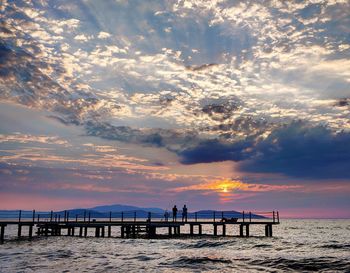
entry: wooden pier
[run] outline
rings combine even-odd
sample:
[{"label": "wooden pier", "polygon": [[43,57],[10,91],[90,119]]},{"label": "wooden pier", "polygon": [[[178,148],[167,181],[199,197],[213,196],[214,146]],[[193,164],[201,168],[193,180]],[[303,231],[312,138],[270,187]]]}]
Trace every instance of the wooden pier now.
[{"label": "wooden pier", "polygon": [[[280,223],[278,211],[271,212],[271,217],[262,216],[258,217],[262,214],[255,214],[242,212],[241,218],[226,218],[224,212],[218,213],[213,212],[213,217],[209,219],[208,215],[200,215],[193,213],[191,218],[186,221],[179,220],[175,221],[160,218],[151,218],[151,213],[148,214],[148,218],[138,218],[135,211],[131,217],[124,218],[128,212],[121,213],[119,218],[113,218],[111,212],[108,219],[91,219],[91,215],[85,212],[83,216],[76,215],[73,219],[69,217],[69,212],[65,211],[63,217],[59,214],[52,212],[43,216],[34,212],[31,218],[22,218],[20,210],[18,219],[13,220],[0,219],[0,243],[4,243],[6,227],[13,225],[17,227],[17,239],[23,238],[30,239],[36,236],[69,236],[88,237],[89,231],[93,230],[93,236],[102,238],[106,237],[133,238],[168,238],[189,237],[193,238],[205,235],[216,236],[227,236],[227,230],[233,231],[233,226],[238,226],[238,233],[229,236],[250,237],[250,227],[258,225],[265,227],[265,237],[272,237],[272,227]],[[212,226],[212,234],[203,234],[203,226],[207,225]],[[119,229],[118,236],[112,236],[112,229]],[[27,227],[28,233],[24,235],[23,227]],[[159,229],[163,229],[163,233],[158,233]]]}]

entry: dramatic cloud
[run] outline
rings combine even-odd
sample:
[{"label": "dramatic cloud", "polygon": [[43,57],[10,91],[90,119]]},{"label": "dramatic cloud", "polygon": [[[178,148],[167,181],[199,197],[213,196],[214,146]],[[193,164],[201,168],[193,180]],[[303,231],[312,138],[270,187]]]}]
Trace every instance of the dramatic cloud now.
[{"label": "dramatic cloud", "polygon": [[280,173],[295,177],[320,178],[350,178],[350,171],[348,167],[350,164],[350,134],[346,132],[341,132],[335,133],[328,129],[322,126],[318,126],[314,127],[302,122],[295,122],[272,131],[266,138],[247,139],[240,142],[231,143],[215,140],[202,142],[193,148],[185,149],[179,153],[184,164],[223,161],[227,160],[240,161],[239,169],[248,172],[262,172]]},{"label": "dramatic cloud", "polygon": [[[153,180],[174,183],[174,188],[188,187],[210,182],[217,166],[225,166],[224,180],[235,177],[240,181],[252,176],[273,179],[277,176],[285,178],[289,185],[303,183],[349,183],[350,111],[350,30],[349,1],[340,0],[274,1],[182,0],[121,1],[109,0],[102,1],[82,0],[41,1],[20,0],[0,2],[0,99],[2,103],[0,132],[1,160],[6,170],[12,171],[10,165],[67,169],[69,164],[80,170],[109,168],[130,175],[125,181],[136,175],[151,185]],[[68,174],[78,185],[60,182],[61,190],[90,191],[97,189],[90,179],[102,180],[99,173]],[[26,114],[16,106],[14,111],[14,103],[27,107]],[[105,193],[113,187],[100,185]],[[81,179],[89,179],[89,186],[84,186]],[[147,187],[137,185],[139,193]],[[187,191],[177,195],[185,198]]]}]

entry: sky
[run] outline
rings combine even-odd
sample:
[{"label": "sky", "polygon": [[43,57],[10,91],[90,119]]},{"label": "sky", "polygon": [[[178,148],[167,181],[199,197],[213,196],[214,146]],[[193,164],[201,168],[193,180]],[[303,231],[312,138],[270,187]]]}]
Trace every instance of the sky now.
[{"label": "sky", "polygon": [[281,217],[350,218],[350,3],[346,0],[267,1],[185,0],[102,0],[46,0],[1,0],[0,8],[0,209],[23,209],[54,210],[112,204],[122,204],[169,209],[175,204],[188,206],[190,211],[203,209],[261,211],[280,210]]}]

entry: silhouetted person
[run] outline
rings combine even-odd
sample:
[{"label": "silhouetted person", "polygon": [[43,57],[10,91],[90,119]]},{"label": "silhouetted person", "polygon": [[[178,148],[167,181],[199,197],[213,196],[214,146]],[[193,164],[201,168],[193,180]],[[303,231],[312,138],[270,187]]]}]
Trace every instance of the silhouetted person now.
[{"label": "silhouetted person", "polygon": [[168,222],[169,214],[170,213],[166,210],[164,214],[164,218],[166,222]]},{"label": "silhouetted person", "polygon": [[187,221],[187,214],[188,210],[186,206],[185,204],[182,210],[182,222],[184,222],[184,219],[186,223]]},{"label": "silhouetted person", "polygon": [[175,204],[172,210],[173,214],[173,222],[177,221],[176,220],[177,214],[178,209],[177,208]]}]

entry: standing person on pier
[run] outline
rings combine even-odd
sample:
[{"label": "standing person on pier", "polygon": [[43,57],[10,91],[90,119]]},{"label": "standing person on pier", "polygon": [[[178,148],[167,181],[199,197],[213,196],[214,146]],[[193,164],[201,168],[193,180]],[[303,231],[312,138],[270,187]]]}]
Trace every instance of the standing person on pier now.
[{"label": "standing person on pier", "polygon": [[188,208],[187,210],[186,204],[185,204],[182,210],[182,222],[184,222],[184,219],[186,223],[187,221],[187,214]]},{"label": "standing person on pier", "polygon": [[168,210],[165,210],[164,217],[165,221],[168,222],[169,214]]},{"label": "standing person on pier", "polygon": [[172,210],[173,214],[173,222],[176,222],[177,212],[178,210],[175,204]]}]

